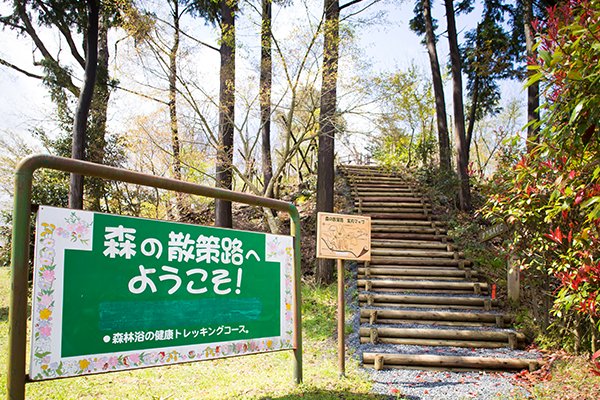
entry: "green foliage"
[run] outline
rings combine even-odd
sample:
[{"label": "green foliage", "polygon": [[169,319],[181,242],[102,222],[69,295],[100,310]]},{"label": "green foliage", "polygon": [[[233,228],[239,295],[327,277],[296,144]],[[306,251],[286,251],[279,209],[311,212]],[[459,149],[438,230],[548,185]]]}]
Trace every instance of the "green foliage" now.
[{"label": "green foliage", "polygon": [[392,74],[383,74],[375,79],[374,83],[379,95],[382,100],[384,112],[377,122],[379,135],[371,149],[373,156],[381,165],[390,167],[403,166],[409,167],[428,166],[433,163],[433,158],[437,148],[437,141],[435,135],[435,113],[432,84],[416,66],[412,65],[407,71],[399,72]]},{"label": "green foliage", "polygon": [[506,157],[504,164],[488,189],[490,196],[483,213],[492,220],[503,220],[513,228],[512,240],[507,250],[515,255],[522,269],[532,269],[552,278],[546,290],[555,294],[553,312],[556,318],[554,329],[562,335],[568,332],[579,331],[582,325],[597,331],[597,318],[600,314],[600,166],[600,144],[598,140],[598,122],[600,115],[600,67],[597,61],[600,57],[600,3],[592,0],[575,0],[550,9],[548,21],[543,27],[538,46],[540,57],[536,64],[529,67],[539,72],[529,82],[540,80],[545,86],[545,93],[548,101],[544,104],[537,145],[523,157]]},{"label": "green foliage", "polygon": [[504,26],[505,14],[509,14],[510,9],[503,0],[485,0],[484,5],[484,10],[482,19],[474,30],[465,33],[465,41],[461,49],[464,71],[467,76],[467,90],[471,101],[470,108],[476,107],[468,112],[473,112],[474,121],[478,121],[488,114],[496,114],[499,110],[498,104],[500,100],[500,90],[497,80],[515,77],[516,73],[513,63],[515,56],[512,51],[513,49],[510,32],[506,31]]}]

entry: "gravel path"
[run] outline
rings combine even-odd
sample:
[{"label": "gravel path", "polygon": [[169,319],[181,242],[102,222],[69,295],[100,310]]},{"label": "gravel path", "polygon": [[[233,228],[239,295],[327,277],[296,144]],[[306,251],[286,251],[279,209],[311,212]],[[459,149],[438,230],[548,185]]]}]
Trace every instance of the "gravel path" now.
[{"label": "gravel path", "polygon": [[[521,387],[516,385],[515,372],[456,372],[398,369],[389,369],[377,371],[371,368],[364,368],[374,382],[373,393],[390,395],[390,399],[400,398],[413,400],[420,399],[442,399],[446,400],[463,399],[511,399],[518,395],[527,397],[528,393]],[[479,349],[448,347],[438,347],[395,345],[388,345],[386,351],[393,352],[430,354],[441,355],[476,356],[519,357],[538,358],[538,353],[506,348],[494,349]],[[349,265],[352,277],[347,283],[346,300],[351,313],[347,322],[352,324],[353,332],[348,338],[347,343],[351,353],[360,360],[363,352],[382,352],[380,344],[376,347],[371,344],[361,344],[358,335],[360,325],[359,308],[357,297],[356,279],[357,265],[353,263]]]}]

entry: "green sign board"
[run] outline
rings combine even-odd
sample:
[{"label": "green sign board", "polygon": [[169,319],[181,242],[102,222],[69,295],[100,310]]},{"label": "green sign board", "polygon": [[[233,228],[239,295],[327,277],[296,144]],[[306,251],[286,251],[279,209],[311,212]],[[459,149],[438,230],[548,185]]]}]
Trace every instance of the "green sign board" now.
[{"label": "green sign board", "polygon": [[291,237],[48,207],[41,207],[38,214],[36,237],[30,378],[37,380],[216,358],[293,348],[293,241]]}]

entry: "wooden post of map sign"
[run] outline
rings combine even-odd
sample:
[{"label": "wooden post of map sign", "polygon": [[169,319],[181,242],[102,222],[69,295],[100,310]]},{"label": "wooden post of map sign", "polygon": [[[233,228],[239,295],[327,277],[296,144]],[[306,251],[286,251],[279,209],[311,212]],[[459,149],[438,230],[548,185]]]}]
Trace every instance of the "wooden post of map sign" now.
[{"label": "wooden post of map sign", "polygon": [[344,275],[343,260],[370,261],[371,253],[371,222],[370,217],[319,212],[317,224],[317,258],[337,259],[338,289],[338,351],[340,376],[345,376],[345,340],[344,336],[345,316]]}]

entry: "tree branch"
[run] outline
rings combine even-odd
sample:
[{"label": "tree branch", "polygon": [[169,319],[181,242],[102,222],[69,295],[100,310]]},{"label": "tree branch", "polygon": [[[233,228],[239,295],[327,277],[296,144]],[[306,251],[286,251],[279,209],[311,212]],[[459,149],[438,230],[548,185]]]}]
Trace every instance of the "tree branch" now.
[{"label": "tree branch", "polygon": [[343,5],[340,5],[339,8],[340,11],[343,10],[343,9],[351,6],[361,2],[365,0],[353,0]]},{"label": "tree branch", "polygon": [[25,3],[21,1],[16,2],[16,7],[19,17],[23,22],[25,26],[24,29],[34,42],[34,43],[45,59],[49,61],[58,68],[60,68],[64,76],[68,78],[65,88],[78,97],[80,91],[74,84],[68,71],[61,67],[57,60],[52,56],[38,35],[30,20],[24,5]]},{"label": "tree branch", "polygon": [[[215,51],[220,52],[220,49],[214,46],[200,40],[188,34],[182,30],[180,30],[180,33],[184,36],[198,43],[199,44],[204,46]],[[171,23],[160,18],[155,16],[156,20],[160,22],[165,24],[171,28],[174,29],[174,27]]]},{"label": "tree branch", "polygon": [[0,58],[0,65],[3,65],[21,73],[29,77],[39,79],[41,80],[45,78],[41,75],[36,74],[25,70],[20,68],[17,66],[5,60]]},{"label": "tree branch", "polygon": [[[373,0],[372,2],[366,5],[362,8],[359,10],[349,14],[340,19],[340,21],[343,21],[348,19],[354,16],[355,15],[359,14],[376,4],[380,2],[382,0]],[[362,1],[364,0],[357,0],[359,1],[354,1],[345,5],[342,7],[340,7],[340,10],[349,6],[349,5],[353,5]]]},{"label": "tree branch", "polygon": [[129,89],[123,87],[116,84],[109,83],[109,87],[110,86],[116,89],[142,97],[159,103],[164,105],[168,105],[168,102],[148,95]]},{"label": "tree branch", "polygon": [[[54,22],[65,39],[70,49],[72,55],[82,68],[85,68],[85,61],[79,52],[68,27],[65,27],[62,21],[55,20]],[[36,3],[49,15],[50,11],[42,1],[37,0]]]}]

